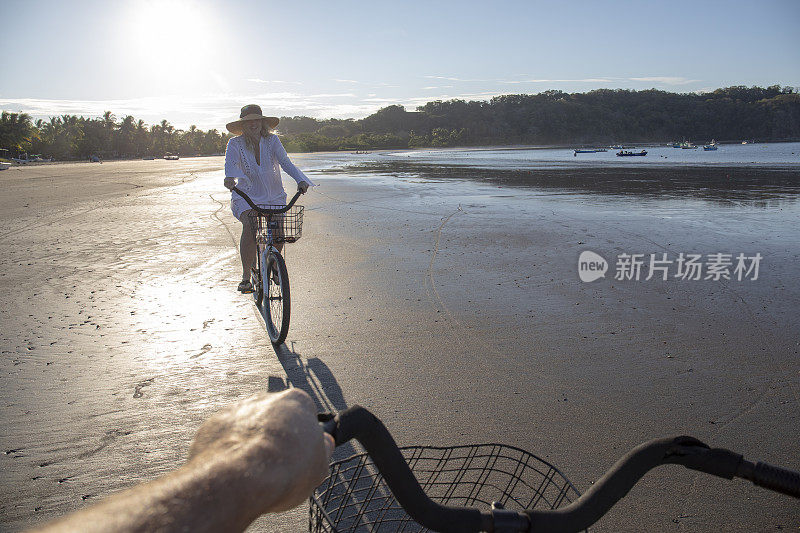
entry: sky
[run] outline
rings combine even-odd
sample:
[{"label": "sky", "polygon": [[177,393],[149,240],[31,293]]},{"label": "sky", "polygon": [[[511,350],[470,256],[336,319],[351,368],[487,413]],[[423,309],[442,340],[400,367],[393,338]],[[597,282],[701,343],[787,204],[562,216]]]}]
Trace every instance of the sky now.
[{"label": "sky", "polygon": [[135,0],[0,0],[4,23],[0,38],[0,109],[44,118],[65,113],[96,117],[108,109],[119,119],[128,114],[152,124],[165,119],[179,128],[223,129],[246,103],[258,103],[268,115],[325,118],[362,118],[387,105],[404,105],[408,111],[432,100],[487,100],[502,94],[537,93],[552,89],[579,93],[600,88],[655,89],[685,93],[735,85],[800,86],[800,0],[726,1],[501,1],[373,1]]}]

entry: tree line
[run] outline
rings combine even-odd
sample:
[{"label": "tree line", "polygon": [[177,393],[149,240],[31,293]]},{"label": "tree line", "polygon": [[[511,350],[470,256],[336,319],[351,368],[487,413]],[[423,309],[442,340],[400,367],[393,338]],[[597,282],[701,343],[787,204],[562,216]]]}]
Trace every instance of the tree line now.
[{"label": "tree line", "polygon": [[280,128],[284,135],[284,144],[295,151],[354,149],[508,145],[606,145],[617,142],[664,142],[688,140],[698,142],[751,139],[763,141],[800,140],[800,96],[794,88],[775,85],[768,88],[736,86],[703,93],[672,93],[653,89],[641,91],[601,89],[583,93],[568,93],[553,90],[535,94],[502,95],[486,101],[451,100],[430,102],[409,113],[401,106],[389,106],[361,120],[318,120],[306,117],[282,117]]},{"label": "tree line", "polygon": [[[663,142],[687,140],[698,142],[750,139],[769,141],[800,139],[800,96],[794,88],[776,85],[765,88],[737,86],[701,93],[672,93],[653,89],[641,91],[601,89],[583,93],[568,93],[553,90],[535,94],[502,95],[486,101],[451,100],[430,102],[410,112],[398,105],[385,107],[362,119],[316,119],[302,116],[282,117],[278,130],[288,151],[296,152],[494,145],[609,144],[615,142]],[[170,151],[184,156],[223,153],[229,134],[215,130],[202,131],[193,126],[186,130],[176,129],[165,120],[151,127],[129,115],[118,121],[110,111],[98,119],[64,115],[34,122],[28,115],[3,111],[0,117],[0,147],[12,151],[26,151],[60,159],[77,159],[95,155],[110,157],[160,156]]]},{"label": "tree line", "polygon": [[61,160],[85,159],[92,156],[104,158],[158,157],[171,153],[189,156],[218,154],[224,152],[229,135],[221,133],[214,129],[207,131],[200,130],[194,125],[186,130],[177,129],[165,119],[158,124],[150,125],[129,115],[119,120],[108,110],[100,118],[89,118],[73,115],[64,115],[33,121],[28,114],[3,111],[0,115],[0,146],[13,155],[25,152]]}]

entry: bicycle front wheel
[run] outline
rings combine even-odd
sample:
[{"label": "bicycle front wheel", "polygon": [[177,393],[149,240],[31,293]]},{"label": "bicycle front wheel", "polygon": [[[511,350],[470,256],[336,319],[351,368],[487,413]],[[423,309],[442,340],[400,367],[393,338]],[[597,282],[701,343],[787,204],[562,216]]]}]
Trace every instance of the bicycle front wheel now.
[{"label": "bicycle front wheel", "polygon": [[276,250],[270,250],[262,264],[263,307],[265,320],[268,334],[272,343],[277,345],[284,342],[288,333],[290,318],[290,290],[287,270],[284,259]]}]

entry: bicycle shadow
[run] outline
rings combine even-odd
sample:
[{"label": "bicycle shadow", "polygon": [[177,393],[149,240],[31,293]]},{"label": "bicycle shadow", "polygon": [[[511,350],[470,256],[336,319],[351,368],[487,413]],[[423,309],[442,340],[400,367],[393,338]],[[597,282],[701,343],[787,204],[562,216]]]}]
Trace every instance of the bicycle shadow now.
[{"label": "bicycle shadow", "polygon": [[333,374],[324,362],[316,357],[305,360],[301,358],[299,353],[289,348],[285,343],[273,348],[287,376],[286,381],[277,376],[269,376],[268,391],[273,392],[284,390],[290,386],[300,388],[313,398],[320,412],[337,412],[347,409],[347,404],[342,390]]}]

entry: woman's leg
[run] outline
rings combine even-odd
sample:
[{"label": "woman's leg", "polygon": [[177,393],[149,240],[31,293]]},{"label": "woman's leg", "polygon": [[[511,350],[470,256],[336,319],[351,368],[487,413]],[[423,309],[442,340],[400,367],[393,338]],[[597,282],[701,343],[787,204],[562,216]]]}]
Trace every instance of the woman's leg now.
[{"label": "woman's leg", "polygon": [[246,210],[240,217],[243,227],[240,242],[240,253],[243,271],[242,276],[242,281],[249,281],[250,277],[250,271],[255,262],[256,252],[255,232],[252,223],[251,214],[253,210]]},{"label": "woman's leg", "polygon": [[277,223],[275,230],[275,237],[278,242],[274,245],[278,252],[281,253],[283,248],[284,226],[285,214],[279,214],[274,216]]}]

